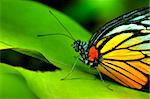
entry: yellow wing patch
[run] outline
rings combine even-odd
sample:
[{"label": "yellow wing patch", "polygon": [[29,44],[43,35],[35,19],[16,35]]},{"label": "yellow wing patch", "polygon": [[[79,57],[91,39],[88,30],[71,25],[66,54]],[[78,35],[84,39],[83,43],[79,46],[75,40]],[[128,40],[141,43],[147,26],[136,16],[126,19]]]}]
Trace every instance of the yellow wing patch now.
[{"label": "yellow wing patch", "polygon": [[150,65],[150,58],[145,58],[141,60],[143,61],[142,62],[146,63],[146,64]]},{"label": "yellow wing patch", "polygon": [[[124,42],[115,49],[125,48],[135,45],[136,45],[144,41],[146,41],[150,40],[150,35],[148,34],[149,35],[142,36],[138,36],[130,39]],[[143,44],[142,46],[142,43],[140,48],[141,48],[145,45]],[[135,47],[135,49],[136,49],[136,48]]]},{"label": "yellow wing patch", "polygon": [[145,44],[140,44],[129,48],[129,49],[134,50],[145,50],[150,49],[150,43],[143,43]]},{"label": "yellow wing patch", "polygon": [[123,33],[121,34],[120,34],[114,37],[106,43],[104,47],[101,49],[101,53],[104,53],[110,50],[116,46],[120,43],[133,35],[133,33]]},{"label": "yellow wing patch", "polygon": [[141,33],[150,33],[150,30],[141,30]]},{"label": "yellow wing patch", "polygon": [[96,46],[97,49],[106,39],[107,38],[105,38],[104,38],[98,42]]},{"label": "yellow wing patch", "polygon": [[127,49],[122,49],[118,50],[114,50],[104,55],[103,54],[103,58],[108,59],[121,60],[133,60],[140,59],[145,57],[141,52],[137,51],[131,51]]},{"label": "yellow wing patch", "polygon": [[150,51],[142,51],[142,53],[148,56],[150,56]]},{"label": "yellow wing patch", "polygon": [[130,65],[136,68],[140,71],[141,71],[146,74],[150,74],[150,66],[148,66],[148,65],[143,63],[139,61],[131,61],[133,62],[128,62]]}]

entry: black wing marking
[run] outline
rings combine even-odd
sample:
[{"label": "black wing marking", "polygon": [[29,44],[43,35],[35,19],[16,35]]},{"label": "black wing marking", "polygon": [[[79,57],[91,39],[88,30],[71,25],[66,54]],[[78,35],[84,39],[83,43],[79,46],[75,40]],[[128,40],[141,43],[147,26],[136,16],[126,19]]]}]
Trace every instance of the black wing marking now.
[{"label": "black wing marking", "polygon": [[[141,26],[139,27],[142,28],[148,29],[147,26],[148,28],[147,24],[145,24],[143,25],[143,23],[141,23],[141,21],[146,20],[150,20],[150,12],[149,14],[150,10],[150,7],[146,7],[146,8],[137,9],[128,13],[125,14],[111,21],[106,24],[101,28],[100,28],[98,32],[95,33],[91,38],[89,42],[89,47],[91,47],[91,46],[96,44],[97,42],[98,41],[104,37],[108,34],[110,34],[109,32],[115,28],[120,26],[123,25],[127,25],[131,24],[132,26],[134,23],[134,26],[139,25],[139,24],[143,26]],[[134,20],[137,18],[139,20]],[[139,17],[142,16],[141,18]]]}]

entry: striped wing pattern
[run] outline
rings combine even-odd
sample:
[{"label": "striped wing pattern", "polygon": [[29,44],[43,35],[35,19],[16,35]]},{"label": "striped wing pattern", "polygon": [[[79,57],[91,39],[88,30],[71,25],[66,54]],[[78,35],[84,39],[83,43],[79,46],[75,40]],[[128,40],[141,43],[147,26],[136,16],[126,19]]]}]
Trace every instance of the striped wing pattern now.
[{"label": "striped wing pattern", "polygon": [[[132,32],[130,33],[124,33],[118,34],[108,39],[102,39],[102,41],[98,41],[106,44],[101,48],[100,44],[99,47],[97,44],[97,48],[99,48],[102,50],[99,50],[99,54],[102,55],[102,59],[101,63],[98,67],[98,68],[101,72],[115,80],[120,83],[128,87],[139,89],[141,89],[143,85],[146,85],[148,81],[148,79],[147,75],[149,75],[150,73],[150,47],[149,49],[150,43],[150,32],[148,33],[143,33],[142,31],[138,31],[138,34]],[[148,47],[142,47],[146,45]],[[139,34],[140,32],[140,36]]]},{"label": "striped wing pattern", "polygon": [[128,20],[122,25],[118,26],[110,31],[104,35],[104,33],[102,34],[103,36],[99,38],[96,37],[97,34],[94,35],[96,36],[91,38],[95,41],[90,41],[95,45],[99,52],[100,57],[101,55],[102,60],[97,68],[98,69],[104,74],[108,76],[113,79],[119,83],[123,85],[131,88],[140,89],[145,85],[147,84],[149,80],[150,70],[150,14],[144,13],[143,15],[137,16]]}]

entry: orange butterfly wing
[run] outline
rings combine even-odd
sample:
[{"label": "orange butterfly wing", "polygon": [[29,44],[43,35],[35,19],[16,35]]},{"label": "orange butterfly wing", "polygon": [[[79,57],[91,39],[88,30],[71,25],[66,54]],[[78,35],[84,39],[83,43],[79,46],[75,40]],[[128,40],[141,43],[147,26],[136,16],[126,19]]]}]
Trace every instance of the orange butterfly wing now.
[{"label": "orange butterfly wing", "polygon": [[[148,83],[148,76],[146,76],[150,74],[150,50],[148,46],[146,47],[148,48],[143,48],[144,44],[148,44],[146,42],[150,40],[150,34],[148,33],[141,35],[143,34],[137,36],[136,37],[134,33],[121,33],[121,34],[114,36],[103,46],[99,53],[100,54],[102,55],[102,60],[100,64],[97,68],[98,69],[104,74],[108,76],[116,81],[121,84],[125,86],[137,89],[141,89],[142,87]],[[105,40],[103,38],[101,42],[101,40],[97,43],[96,47],[98,48]],[[141,30],[140,33],[142,33]],[[148,43],[149,44],[150,46],[150,43]]]}]

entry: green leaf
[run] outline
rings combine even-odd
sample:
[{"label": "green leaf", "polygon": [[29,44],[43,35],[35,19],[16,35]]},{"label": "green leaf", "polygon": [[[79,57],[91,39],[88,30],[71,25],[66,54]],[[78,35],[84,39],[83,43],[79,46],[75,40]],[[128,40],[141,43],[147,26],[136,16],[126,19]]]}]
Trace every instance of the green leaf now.
[{"label": "green leaf", "polygon": [[[69,76],[68,80],[59,80],[63,77],[70,71],[73,64],[76,59],[73,57],[78,55],[71,46],[73,41],[65,36],[55,35],[51,35],[43,37],[36,37],[39,35],[59,33],[64,34],[70,36],[58,22],[55,17],[52,16],[49,12],[50,9],[58,18],[68,29],[71,33],[75,39],[79,39],[87,42],[90,37],[89,33],[79,25],[71,19],[63,14],[53,9],[38,3],[32,1],[6,0],[0,0],[2,5],[0,9],[2,13],[0,15],[1,22],[0,33],[1,34],[0,39],[0,45],[0,49],[15,48],[21,49],[17,51],[30,55],[40,59],[46,59],[61,69],[61,70],[46,72],[42,72],[38,71],[36,72],[24,69],[20,67],[12,67],[12,66],[0,63],[0,74],[3,79],[8,78],[2,83],[4,87],[5,86],[10,83],[4,83],[9,81],[15,84],[11,86],[19,93],[23,85],[24,87],[26,82],[28,86],[27,89],[28,91],[30,87],[30,91],[26,92],[21,91],[25,94],[28,93],[28,96],[21,96],[27,99],[29,95],[29,97],[34,98],[38,97],[41,99],[89,99],[98,99],[100,98],[107,99],[111,97],[111,99],[131,99],[135,97],[138,99],[147,99],[150,94],[135,90],[119,85],[114,82],[105,81],[105,85],[100,79],[95,79],[94,72],[88,71],[88,67],[79,61],[77,62],[76,67],[74,71],[71,76]],[[4,95],[1,90],[0,96],[5,98],[6,94],[12,92],[11,95],[14,92],[10,89],[6,90]],[[13,72],[20,76],[14,76],[9,72]],[[110,88],[114,91],[109,90],[109,89],[106,85],[110,84]],[[80,78],[78,79],[69,79],[71,78]],[[20,78],[26,79],[21,81]],[[17,98],[16,93],[15,96]],[[7,71],[4,73],[2,72]]]},{"label": "green leaf", "polygon": [[10,50],[13,50],[17,52],[19,52],[26,55],[31,56],[38,59],[47,63],[49,63],[49,61],[40,53],[34,50],[24,49],[16,48],[14,48]]},{"label": "green leaf", "polygon": [[0,98],[3,99],[37,99],[39,98],[35,95],[26,82],[26,81],[22,75],[16,70],[5,64],[1,64],[0,62]]}]

